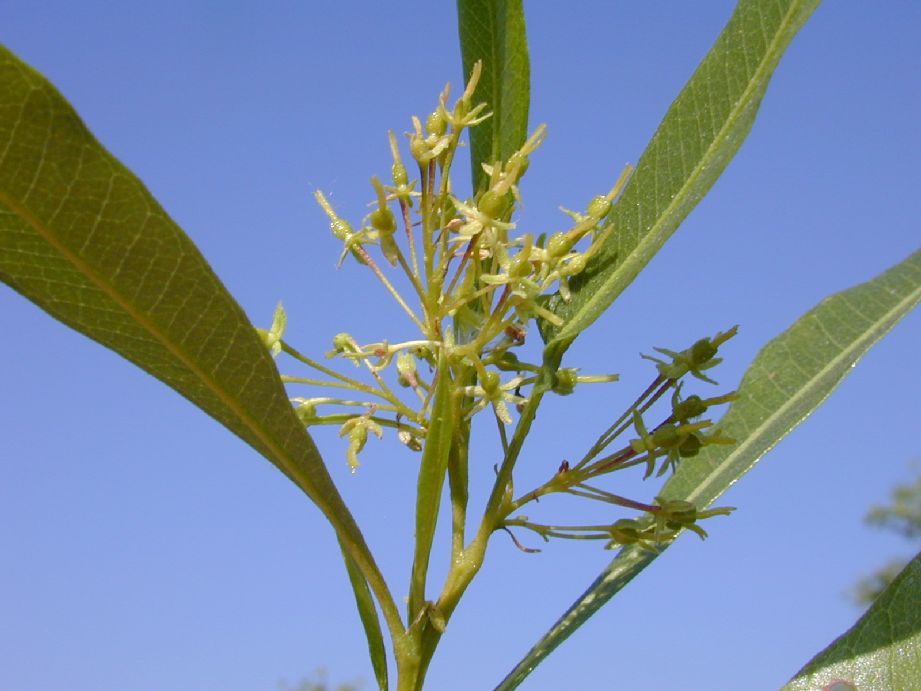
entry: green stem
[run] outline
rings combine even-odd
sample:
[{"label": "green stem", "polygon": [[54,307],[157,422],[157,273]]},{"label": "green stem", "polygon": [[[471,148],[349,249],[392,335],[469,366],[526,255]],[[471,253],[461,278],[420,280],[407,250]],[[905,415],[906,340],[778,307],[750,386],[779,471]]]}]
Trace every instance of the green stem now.
[{"label": "green stem", "polygon": [[289,355],[316,370],[347,385],[348,387],[368,393],[376,394],[376,391],[371,387],[329,368],[301,353],[295,349],[282,339],[281,342],[282,350]]},{"label": "green stem", "polygon": [[600,454],[607,446],[630,426],[633,411],[635,410],[641,414],[650,408],[672,385],[673,381],[666,379],[660,374],[636,400],[599,438],[579,463],[574,466],[573,470],[579,470]]}]

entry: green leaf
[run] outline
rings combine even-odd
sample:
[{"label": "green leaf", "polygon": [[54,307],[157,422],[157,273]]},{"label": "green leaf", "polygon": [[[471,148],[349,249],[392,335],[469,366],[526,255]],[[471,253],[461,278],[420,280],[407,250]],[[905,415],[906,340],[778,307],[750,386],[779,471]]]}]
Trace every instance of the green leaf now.
[{"label": "green leaf", "polygon": [[[762,349],[745,374],[738,390],[739,397],[719,423],[721,433],[736,440],[733,446],[714,445],[706,447],[693,460],[685,460],[659,493],[665,498],[692,501],[699,509],[708,505],[729,488],[766,453],[819,406],[850,371],[865,352],[921,301],[921,249],[903,261],[874,279],[825,299]],[[497,688],[505,690],[515,688],[535,666],[659,555],[631,545],[621,550],[612,562]]]},{"label": "green leaf", "polygon": [[808,663],[783,690],[788,691],[803,691],[828,688],[836,681],[849,683],[851,687],[841,685],[842,691],[846,688],[867,689],[906,689],[917,688],[921,675],[921,554],[918,554],[902,571],[854,626]]},{"label": "green leaf", "polygon": [[421,461],[417,484],[415,547],[409,601],[410,620],[414,618],[423,607],[425,599],[425,587],[429,561],[453,438],[456,425],[454,389],[450,366],[442,348],[437,367],[432,413]]},{"label": "green leaf", "polygon": [[0,279],[60,321],[112,349],[179,392],[265,456],[312,498],[368,573],[378,573],[360,533],[334,485],[310,437],[295,416],[265,344],[189,238],[174,223],[137,178],[98,143],[69,104],[45,78],[0,45]]},{"label": "green leaf", "polygon": [[527,139],[528,116],[530,95],[529,87],[530,71],[524,19],[521,0],[458,0],[459,31],[464,75],[468,80],[475,61],[483,60],[483,70],[475,97],[475,103],[486,101],[493,116],[470,130],[473,190],[485,188],[486,178],[481,164],[509,158]]},{"label": "green leaf", "polygon": [[611,210],[605,222],[615,229],[603,250],[592,259],[584,273],[571,283],[572,297],[568,304],[557,294],[550,299],[548,307],[566,322],[559,330],[543,323],[541,332],[550,353],[560,354],[576,336],[594,322],[637,276],[717,180],[749,132],[770,79],[788,44],[816,7],[820,0],[742,0],[717,40],[668,111],[641,158],[619,202]]},{"label": "green leaf", "polygon": [[386,651],[376,607],[366,579],[347,550],[343,546],[342,553],[354,594],[359,615],[368,643],[369,656],[378,686],[381,691],[388,691],[388,671]]}]

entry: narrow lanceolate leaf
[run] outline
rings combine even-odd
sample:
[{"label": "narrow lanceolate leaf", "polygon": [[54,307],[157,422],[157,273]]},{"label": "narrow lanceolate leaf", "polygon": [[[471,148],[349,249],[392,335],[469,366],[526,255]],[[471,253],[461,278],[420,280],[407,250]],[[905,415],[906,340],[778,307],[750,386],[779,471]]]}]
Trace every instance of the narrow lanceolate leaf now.
[{"label": "narrow lanceolate leaf", "polygon": [[360,619],[367,639],[369,654],[376,680],[380,691],[388,691],[388,672],[386,650],[375,603],[366,579],[350,555],[348,550],[343,548],[342,553],[355,598]]},{"label": "narrow lanceolate leaf", "polygon": [[473,65],[480,59],[483,63],[483,70],[474,100],[477,103],[485,101],[493,114],[491,118],[470,130],[473,189],[478,190],[485,186],[486,178],[481,164],[509,158],[527,139],[530,70],[524,19],[521,0],[458,0],[459,33],[465,79],[469,78]]},{"label": "narrow lanceolate leaf", "polygon": [[0,279],[54,317],[113,350],[178,391],[260,452],[300,486],[338,527],[341,539],[352,546],[364,544],[311,440],[294,415],[271,358],[249,321],[188,237],[171,220],[139,180],[100,145],[67,102],[47,80],[0,45]]},{"label": "narrow lanceolate leaf", "polygon": [[438,361],[431,418],[420,465],[417,488],[415,546],[409,601],[410,618],[415,618],[425,602],[425,586],[428,567],[451,448],[452,438],[456,431],[455,400],[453,394],[453,382],[447,358],[443,350]]},{"label": "narrow lanceolate leaf", "polygon": [[818,4],[819,0],[741,0],[726,27],[666,114],[639,161],[631,181],[605,222],[615,228],[603,251],[595,256],[579,280],[571,282],[572,298],[568,304],[557,295],[550,300],[550,308],[566,322],[559,330],[545,324],[541,330],[551,352],[564,350],[573,339],[599,317],[654,256],[719,177],[748,134],[772,74],[787,46]]},{"label": "narrow lanceolate leaf", "polygon": [[839,689],[917,689],[921,675],[921,553],[910,562],[853,627],[808,663],[784,689],[784,691],[808,691],[834,688],[834,682],[843,682]]},{"label": "narrow lanceolate leaf", "polygon": [[[659,493],[666,498],[692,501],[699,508],[706,507],[730,487],[766,453],[822,403],[866,351],[921,301],[921,249],[904,261],[870,281],[825,299],[762,349],[748,369],[738,389],[739,397],[719,423],[721,433],[736,440],[732,446],[714,445],[706,447],[699,456],[682,464]],[[658,556],[631,546],[621,550],[612,562],[498,687],[505,690],[515,688],[530,671],[625,585]]]}]

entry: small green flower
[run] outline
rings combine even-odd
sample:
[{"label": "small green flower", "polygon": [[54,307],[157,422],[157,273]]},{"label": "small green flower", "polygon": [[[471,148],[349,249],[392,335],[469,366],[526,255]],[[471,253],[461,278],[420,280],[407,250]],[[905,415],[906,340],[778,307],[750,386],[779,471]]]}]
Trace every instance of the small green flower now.
[{"label": "small green flower", "polygon": [[464,395],[478,399],[467,414],[468,418],[491,404],[498,419],[505,424],[511,424],[512,420],[506,403],[518,404],[527,402],[526,398],[514,393],[525,377],[519,376],[514,378],[505,384],[501,384],[498,372],[490,370],[485,372],[481,377],[479,385],[462,387]]},{"label": "small green flower", "polygon": [[401,351],[397,356],[397,361],[396,365],[398,373],[398,382],[401,386],[415,388],[419,386],[417,375],[416,360],[411,351]]},{"label": "small green flower", "polygon": [[356,232],[348,222],[338,216],[322,192],[318,190],[315,193],[315,197],[323,210],[330,219],[330,229],[335,237],[343,241],[344,245],[337,264],[340,266],[350,251],[360,264],[367,264],[366,253],[362,256],[362,244],[376,242],[376,236],[369,234],[367,230]]},{"label": "small green flower", "polygon": [[665,535],[674,535],[678,530],[687,529],[697,534],[702,539],[707,538],[707,533],[700,526],[696,525],[697,521],[719,515],[728,515],[734,511],[735,507],[720,507],[704,511],[698,510],[693,503],[683,500],[666,500],[661,497],[656,497],[659,507],[659,511],[655,512],[656,532]]},{"label": "small green flower", "polygon": [[269,349],[272,357],[276,357],[281,351],[282,347],[282,337],[286,329],[287,319],[285,311],[281,302],[279,302],[274,311],[272,325],[268,330],[256,329],[265,344]]},{"label": "small green flower", "polygon": [[734,326],[725,333],[719,333],[713,338],[704,338],[697,341],[689,348],[679,353],[668,349],[656,347],[655,350],[673,359],[670,363],[655,357],[644,355],[642,357],[656,362],[658,370],[663,377],[673,380],[677,380],[689,373],[699,379],[714,384],[718,383],[703,374],[704,371],[717,365],[723,360],[716,357],[720,345],[734,336],[737,332],[738,327]]},{"label": "small green flower", "polygon": [[621,546],[634,544],[649,551],[658,551],[655,545],[661,541],[653,526],[645,526],[636,519],[623,518],[616,521],[607,529],[611,539],[606,548],[611,549]]},{"label": "small green flower", "polygon": [[350,471],[354,474],[360,465],[358,454],[365,446],[369,431],[375,434],[378,438],[382,438],[383,434],[382,427],[367,415],[362,415],[351,418],[340,427],[339,437],[348,436],[348,445],[346,453]]}]

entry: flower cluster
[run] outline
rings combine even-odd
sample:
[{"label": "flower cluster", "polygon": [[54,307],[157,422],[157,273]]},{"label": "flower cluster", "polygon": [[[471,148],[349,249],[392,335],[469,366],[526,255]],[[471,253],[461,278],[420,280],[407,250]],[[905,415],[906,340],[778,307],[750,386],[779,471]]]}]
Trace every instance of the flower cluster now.
[{"label": "flower cluster", "polygon": [[[283,351],[319,373],[317,377],[283,376],[285,382],[351,391],[347,399],[334,394],[294,399],[305,425],[339,425],[341,435],[348,438],[347,459],[353,471],[370,432],[380,437],[385,427],[397,430],[397,438],[412,450],[422,449],[430,424],[438,362],[450,367],[463,420],[488,409],[502,425],[512,424],[514,411],[526,402],[539,366],[520,361],[512,351],[522,345],[533,322],[538,318],[560,326],[560,318],[543,306],[541,298],[556,291],[568,301],[570,279],[581,272],[612,231],[603,224],[607,213],[629,177],[629,167],[608,192],[593,199],[584,213],[567,212],[573,223],[569,229],[550,234],[516,233],[515,211],[520,202],[519,186],[530,159],[546,137],[546,128],[541,125],[509,159],[483,165],[488,182],[469,199],[454,195],[449,172],[464,131],[491,117],[485,104],[472,101],[481,72],[478,64],[460,98],[450,107],[448,86],[440,94],[435,110],[426,118],[412,117],[412,130],[407,134],[409,154],[420,176],[411,180],[394,133],[388,133],[392,162],[389,186],[372,176],[372,211],[356,226],[341,217],[323,192],[315,191],[316,200],[329,220],[329,229],[342,244],[339,265],[350,257],[372,272],[415,326],[419,336],[407,341],[360,344],[348,334],[337,335],[327,356],[365,368],[371,381],[362,381],[301,354],[284,342],[285,313],[279,305],[271,329],[260,332],[274,356]],[[558,393],[570,393],[577,383],[613,381],[617,375],[584,376],[569,368],[561,371]],[[404,297],[397,284],[410,288],[413,297]],[[347,413],[322,412],[337,406]]]},{"label": "flower cluster", "polygon": [[[653,548],[674,538],[680,530],[687,529],[704,538],[706,534],[696,521],[732,512],[729,507],[704,510],[686,501],[657,496],[654,503],[646,503],[610,492],[594,485],[595,479],[623,469],[639,466],[645,468],[644,479],[676,471],[684,461],[698,456],[707,446],[733,444],[706,415],[713,408],[736,400],[735,392],[704,398],[696,394],[682,397],[683,379],[689,374],[708,383],[717,383],[700,373],[719,364],[718,348],[734,335],[738,329],[734,328],[710,338],[701,339],[685,350],[676,351],[660,348],[655,350],[669,357],[670,361],[652,358],[656,362],[657,376],[638,399],[603,433],[578,463],[564,461],[550,479],[540,486],[507,503],[502,528],[519,527],[533,531],[543,538],[594,539],[605,540],[608,547],[632,544]],[[591,525],[550,525],[537,523],[522,515],[512,515],[525,505],[549,494],[565,494],[642,512],[640,518],[620,518],[610,523]],[[649,424],[654,405],[672,391],[667,411],[656,425]],[[615,451],[609,451],[615,440],[626,436],[626,441]]]},{"label": "flower cluster", "polygon": [[[320,190],[314,193],[335,238],[342,242],[339,265],[350,257],[373,273],[419,332],[408,340],[360,343],[348,333],[336,334],[326,357],[365,370],[361,378],[301,354],[283,339],[287,318],[280,304],[269,329],[260,332],[273,357],[284,352],[314,371],[313,377],[283,376],[284,382],[323,389],[325,394],[293,398],[299,418],[306,426],[335,425],[347,442],[346,460],[354,473],[369,436],[382,437],[389,428],[410,451],[424,450],[435,423],[449,428],[453,456],[466,459],[465,432],[473,415],[489,410],[498,424],[506,460],[511,458],[504,428],[546,392],[569,396],[579,383],[614,381],[617,375],[583,375],[575,368],[530,363],[518,356],[534,321],[561,327],[562,319],[547,307],[550,294],[569,302],[571,279],[583,272],[615,230],[609,222],[610,210],[632,174],[629,165],[606,193],[592,198],[583,212],[564,209],[569,228],[551,233],[519,232],[516,210],[521,202],[521,181],[547,133],[540,125],[513,155],[483,165],[485,183],[469,199],[455,196],[449,174],[464,131],[491,117],[486,105],[472,101],[481,70],[478,64],[460,98],[449,107],[450,88],[446,87],[428,118],[412,117],[407,149],[419,177],[412,180],[393,131],[388,134],[392,160],[389,185],[373,175],[371,211],[355,226],[343,218]],[[609,546],[629,544],[652,546],[671,539],[684,528],[705,536],[697,522],[731,509],[703,509],[686,502],[656,496],[655,503],[643,503],[597,487],[596,478],[639,465],[647,478],[673,472],[708,446],[732,443],[706,415],[712,408],[733,400],[733,393],[713,397],[683,396],[683,380],[688,376],[715,384],[705,373],[720,363],[719,347],[736,333],[734,328],[680,351],[656,348],[661,357],[642,356],[656,363],[656,379],[575,464],[564,461],[546,483],[514,499],[509,475],[492,529],[525,528],[547,538],[604,539]],[[594,525],[543,525],[517,513],[524,505],[555,492],[642,512],[643,516]],[[651,418],[660,398],[671,405],[658,420]]]}]

